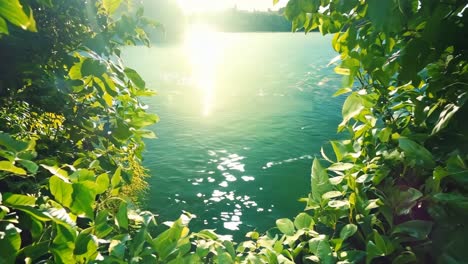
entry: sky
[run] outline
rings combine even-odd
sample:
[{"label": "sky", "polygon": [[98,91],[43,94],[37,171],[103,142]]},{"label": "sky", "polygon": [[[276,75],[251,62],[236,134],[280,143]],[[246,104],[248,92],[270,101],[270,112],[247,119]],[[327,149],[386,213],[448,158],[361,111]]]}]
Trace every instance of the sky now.
[{"label": "sky", "polygon": [[286,5],[288,0],[280,0],[277,5],[273,6],[273,0],[177,0],[179,5],[185,13],[207,12],[212,11],[217,11],[237,6],[238,9],[253,11],[254,10],[261,11],[265,11],[269,9],[278,9]]}]

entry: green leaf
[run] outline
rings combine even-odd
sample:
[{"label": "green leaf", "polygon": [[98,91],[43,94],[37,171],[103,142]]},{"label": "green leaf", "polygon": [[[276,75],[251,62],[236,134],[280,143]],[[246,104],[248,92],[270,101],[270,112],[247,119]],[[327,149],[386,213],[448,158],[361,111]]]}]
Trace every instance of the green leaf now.
[{"label": "green leaf", "polygon": [[94,76],[99,77],[103,75],[106,71],[106,67],[99,62],[99,61],[87,58],[83,62],[81,66],[81,73],[83,77],[90,76]]},{"label": "green leaf", "polygon": [[12,207],[25,213],[29,215],[35,219],[42,222],[46,222],[51,220],[50,216],[46,214],[38,209],[35,208],[30,205],[26,206],[27,205],[11,205]]},{"label": "green leaf", "polygon": [[280,1],[278,0],[273,0],[272,3],[273,1],[273,5],[275,5]]},{"label": "green leaf", "polygon": [[16,161],[19,163],[24,167],[31,173],[36,173],[39,167],[36,163],[29,160],[25,160],[21,159]]},{"label": "green leaf", "polygon": [[322,199],[326,200],[342,196],[343,194],[339,191],[332,191],[328,192],[322,195]]},{"label": "green leaf", "polygon": [[97,242],[93,237],[91,234],[87,233],[87,231],[82,231],[77,237],[75,243],[75,247],[73,252],[77,257],[78,262],[80,263],[84,263],[87,261],[85,260],[90,260],[94,259],[97,255],[97,251],[98,247]]},{"label": "green leaf", "polygon": [[7,224],[4,231],[0,232],[2,236],[0,240],[0,263],[15,263],[16,256],[20,248],[21,244],[21,239],[20,234],[21,230],[17,228],[12,224]]},{"label": "green leaf", "polygon": [[0,3],[0,16],[7,20],[14,25],[18,26],[25,30],[36,32],[37,30],[35,21],[31,14],[29,17],[24,11],[22,6],[18,0],[2,0]]},{"label": "green leaf", "polygon": [[333,253],[328,240],[328,237],[324,235],[320,235],[319,237],[313,238],[309,241],[309,249],[311,253],[319,257],[321,263],[329,264],[336,263],[336,262],[332,254]]},{"label": "green leaf", "polygon": [[124,71],[128,78],[133,82],[136,87],[141,89],[145,89],[146,85],[144,81],[138,73],[134,70],[130,68],[125,68],[125,70]]},{"label": "green leaf", "polygon": [[373,258],[374,259],[376,257],[385,256],[385,252],[378,248],[373,241],[368,241],[366,249],[367,256],[366,260],[366,264],[370,264]]},{"label": "green leaf", "polygon": [[0,18],[0,34],[7,34],[9,33],[7,24],[5,20],[1,17]]},{"label": "green leaf", "polygon": [[394,204],[394,209],[398,216],[399,215],[403,215],[408,214],[410,213],[412,208],[417,204],[417,200],[421,198],[424,195],[418,190],[413,188],[409,188],[406,190],[395,190],[394,194],[396,198]]},{"label": "green leaf", "polygon": [[83,62],[84,61],[80,61],[76,63],[70,68],[68,75],[72,80],[78,80],[82,78],[83,77],[81,73],[81,69]]},{"label": "green leaf", "polygon": [[6,171],[14,174],[21,175],[26,175],[27,173],[24,169],[17,167],[11,162],[9,161],[0,161],[0,171]]},{"label": "green leaf", "polygon": [[392,264],[402,264],[417,263],[418,258],[416,256],[413,252],[409,251],[405,251],[407,252],[404,252],[395,258],[392,262]]},{"label": "green leaf", "polygon": [[[158,254],[160,256],[161,260],[165,260],[168,256],[177,246],[177,242],[180,238],[184,227],[178,219],[172,226],[172,227],[162,233],[153,240],[153,247]],[[197,254],[201,254],[199,252],[200,244],[197,248]]]},{"label": "green leaf", "polygon": [[34,206],[36,202],[36,198],[34,197],[20,194],[4,193],[3,196],[3,202],[5,205],[16,206],[20,205],[25,206]]},{"label": "green leaf", "polygon": [[296,216],[296,217],[294,220],[294,225],[298,230],[301,229],[305,228],[308,229],[312,229],[314,224],[314,222],[311,216],[307,215],[309,214],[303,212]]},{"label": "green leaf", "polygon": [[60,178],[54,175],[50,178],[49,183],[49,187],[52,194],[55,198],[55,200],[63,205],[63,206],[70,207],[70,206],[72,202],[73,189],[72,184],[68,183],[64,181]]},{"label": "green leaf", "polygon": [[399,146],[403,151],[407,161],[408,161],[409,165],[416,166],[420,166],[424,167],[431,168],[435,167],[434,159],[431,153],[427,149],[415,142],[409,139],[404,137],[399,137]]},{"label": "green leaf", "polygon": [[459,109],[459,107],[453,104],[448,104],[443,108],[445,109],[441,112],[438,120],[432,131],[431,135],[433,135],[437,133],[446,127],[452,118]]},{"label": "green leaf", "polygon": [[356,233],[357,229],[358,229],[356,225],[352,224],[346,224],[348,225],[344,226],[340,232],[340,237],[343,241],[352,236]]},{"label": "green leaf", "polygon": [[53,242],[49,249],[54,256],[54,263],[77,263],[73,256],[73,247],[75,246],[76,232],[72,227],[67,225],[61,224],[56,224],[56,234],[54,235]]},{"label": "green leaf", "polygon": [[17,140],[16,140],[13,138],[8,134],[1,132],[0,133],[0,145],[4,146],[5,147],[9,150],[15,152],[20,152],[25,150],[28,148],[28,144],[29,143]]},{"label": "green leaf", "polygon": [[126,202],[122,202],[119,207],[119,209],[115,217],[116,221],[116,224],[121,228],[127,230],[128,228],[128,217],[127,204]]},{"label": "green leaf", "polygon": [[112,188],[116,188],[118,186],[121,181],[121,167],[119,166],[116,170],[112,177],[111,182],[111,184]]},{"label": "green leaf", "polygon": [[328,202],[328,206],[334,208],[349,207],[349,205],[350,205],[348,200],[332,200]]},{"label": "green leaf", "polygon": [[397,5],[392,1],[368,0],[368,16],[370,20],[375,27],[377,31],[388,32],[399,32],[401,29],[401,18],[400,13],[397,9]]},{"label": "green leaf", "polygon": [[79,215],[84,213],[88,218],[93,219],[93,208],[95,201],[95,195],[94,190],[89,189],[87,185],[83,183],[75,183],[71,186],[73,187],[72,199],[72,203],[70,208],[75,214]]},{"label": "green leaf", "polygon": [[337,91],[333,94],[333,98],[334,97],[344,94],[351,92],[352,92],[352,89],[348,87],[344,87],[346,88],[342,88]]},{"label": "green leaf", "polygon": [[334,69],[335,73],[342,75],[350,75],[350,69],[345,68],[341,67],[335,67]]},{"label": "green leaf", "polygon": [[119,7],[122,1],[123,0],[103,0],[103,7],[104,7],[108,14],[112,15]]},{"label": "green leaf", "polygon": [[224,263],[228,264],[230,263],[234,263],[234,262],[231,256],[226,252],[219,254],[217,259],[218,261],[218,263]]},{"label": "green leaf", "polygon": [[354,93],[350,94],[343,104],[342,112],[343,120],[339,126],[343,126],[347,124],[350,120],[356,116],[361,113],[361,112],[364,108],[364,106],[360,97],[355,91]]},{"label": "green leaf", "polygon": [[392,129],[388,127],[383,128],[380,132],[379,131],[378,137],[380,140],[380,141],[385,143],[388,142],[389,139],[392,133]]},{"label": "green leaf", "polygon": [[393,229],[392,234],[398,234],[403,233],[408,235],[416,239],[420,240],[427,239],[430,232],[431,232],[433,223],[428,221],[418,220],[411,220],[398,225]]},{"label": "green leaf", "polygon": [[41,166],[42,167],[49,171],[52,174],[62,179],[63,181],[68,182],[69,182],[69,178],[68,173],[64,170],[60,168],[56,165],[52,166],[44,165],[45,164],[40,164]]},{"label": "green leaf", "polygon": [[338,162],[340,163],[335,163],[330,166],[327,168],[328,170],[337,171],[343,171],[348,170],[354,167],[354,164],[352,163],[344,163]]},{"label": "green leaf", "polygon": [[43,256],[49,252],[49,245],[50,241],[45,241],[38,243],[27,246],[21,249],[21,254],[25,256],[26,258],[30,258],[32,261],[32,263],[37,263],[37,259]]},{"label": "green leaf", "polygon": [[95,191],[97,194],[101,194],[105,192],[108,188],[110,183],[108,174],[106,173],[102,173],[104,174],[99,175],[96,180],[96,186]]},{"label": "green leaf", "polygon": [[457,207],[465,209],[468,209],[468,197],[465,196],[461,194],[452,192],[453,193],[439,193],[435,195],[434,194],[434,199],[439,202],[448,204]]},{"label": "green leaf", "polygon": [[293,222],[290,220],[286,218],[282,218],[284,219],[280,219],[276,220],[276,224],[279,230],[283,233],[289,236],[293,235],[295,231]]},{"label": "green leaf", "polygon": [[322,195],[326,193],[327,192],[332,190],[332,185],[330,184],[328,175],[326,171],[321,165],[318,159],[314,159],[312,167],[311,181],[312,195],[312,199],[319,204],[322,199]]}]

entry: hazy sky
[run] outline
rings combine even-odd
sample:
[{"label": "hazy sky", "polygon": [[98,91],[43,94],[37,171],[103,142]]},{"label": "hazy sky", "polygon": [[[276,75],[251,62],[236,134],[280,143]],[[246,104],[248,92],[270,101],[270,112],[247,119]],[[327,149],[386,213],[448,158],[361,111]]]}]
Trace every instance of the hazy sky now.
[{"label": "hazy sky", "polygon": [[277,9],[281,7],[285,6],[288,0],[280,0],[278,4],[274,6],[272,5],[273,0],[177,0],[178,3],[184,11],[188,13],[199,12],[213,11],[220,10],[237,6],[238,9],[249,10],[260,10],[265,11],[270,8],[271,9]]}]

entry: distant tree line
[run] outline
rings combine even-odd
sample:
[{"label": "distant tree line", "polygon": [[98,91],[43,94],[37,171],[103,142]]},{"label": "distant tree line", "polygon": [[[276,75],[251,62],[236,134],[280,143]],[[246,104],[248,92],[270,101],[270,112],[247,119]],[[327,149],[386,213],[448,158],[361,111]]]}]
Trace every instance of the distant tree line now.
[{"label": "distant tree line", "polygon": [[160,26],[153,29],[147,29],[150,39],[154,42],[176,42],[183,38],[184,32],[188,25],[198,23],[213,25],[218,31],[225,32],[287,32],[291,31],[291,22],[286,19],[282,14],[284,10],[263,12],[257,11],[252,12],[250,11],[239,10],[235,7],[224,11],[194,14],[190,15],[185,15],[175,1],[163,0],[158,1],[144,0],[145,15],[161,23]]},{"label": "distant tree line", "polygon": [[281,11],[275,11],[263,12],[255,11],[253,12],[240,10],[233,8],[226,11],[206,14],[194,15],[187,19],[194,24],[199,22],[209,24],[216,26],[219,31],[228,32],[287,32],[291,31],[291,22],[281,15]]}]

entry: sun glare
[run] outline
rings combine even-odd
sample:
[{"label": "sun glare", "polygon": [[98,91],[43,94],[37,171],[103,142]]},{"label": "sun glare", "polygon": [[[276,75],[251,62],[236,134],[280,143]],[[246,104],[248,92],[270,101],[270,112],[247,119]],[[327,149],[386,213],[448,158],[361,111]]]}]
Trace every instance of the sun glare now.
[{"label": "sun glare", "polygon": [[276,10],[283,7],[287,4],[288,0],[281,0],[274,6],[272,0],[215,0],[217,1],[209,0],[177,0],[178,4],[184,12],[184,13],[189,14],[205,12],[209,12],[218,11],[229,8],[236,8],[244,10],[255,11],[253,10],[262,11],[266,11],[270,9]]},{"label": "sun glare", "polygon": [[201,24],[195,24],[190,26],[186,33],[185,42],[185,49],[192,68],[192,78],[196,87],[201,92],[201,112],[203,116],[207,116],[211,114],[215,101],[216,75],[217,66],[218,66],[222,59],[224,45],[224,41],[221,35],[216,33],[215,29],[207,25]]}]

